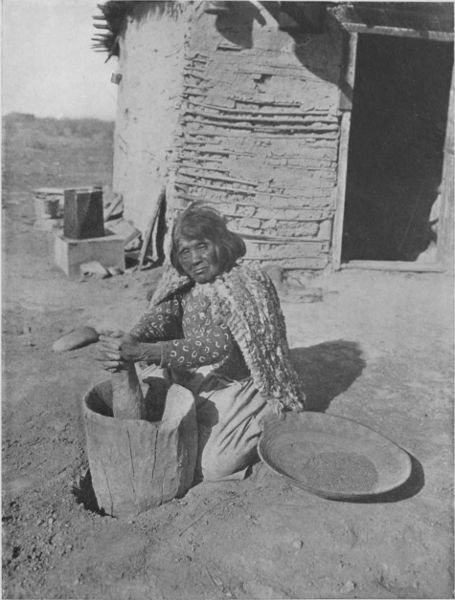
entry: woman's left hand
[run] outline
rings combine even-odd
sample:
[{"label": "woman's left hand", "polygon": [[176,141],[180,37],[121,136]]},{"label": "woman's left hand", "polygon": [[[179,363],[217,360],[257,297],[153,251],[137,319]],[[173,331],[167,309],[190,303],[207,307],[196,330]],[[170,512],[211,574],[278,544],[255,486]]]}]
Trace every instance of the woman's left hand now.
[{"label": "woman's left hand", "polygon": [[107,370],[115,372],[125,368],[125,363],[130,362],[136,362],[142,360],[150,360],[150,362],[159,362],[160,358],[160,352],[153,351],[156,344],[146,344],[138,342],[136,339],[128,335],[124,335],[116,337],[110,336],[100,335],[98,346],[100,353],[99,361],[103,363],[103,368]]},{"label": "woman's left hand", "polygon": [[118,371],[125,367],[125,362],[135,362],[141,359],[141,350],[139,342],[126,335],[116,337],[110,336],[100,335],[98,346],[100,355],[98,360],[103,363],[103,368],[110,371]]}]

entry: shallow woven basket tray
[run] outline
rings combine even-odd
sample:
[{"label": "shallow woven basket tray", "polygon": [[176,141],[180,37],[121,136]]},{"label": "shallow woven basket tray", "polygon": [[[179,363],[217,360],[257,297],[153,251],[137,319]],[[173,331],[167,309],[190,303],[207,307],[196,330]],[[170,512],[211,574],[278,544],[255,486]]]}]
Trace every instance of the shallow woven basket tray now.
[{"label": "shallow woven basket tray", "polygon": [[273,471],[283,476],[296,486],[320,496],[331,499],[358,499],[385,493],[398,487],[408,480],[413,468],[409,454],[389,439],[367,427],[347,418],[313,412],[289,413],[283,421],[274,417],[267,420],[258,447],[259,456]]}]

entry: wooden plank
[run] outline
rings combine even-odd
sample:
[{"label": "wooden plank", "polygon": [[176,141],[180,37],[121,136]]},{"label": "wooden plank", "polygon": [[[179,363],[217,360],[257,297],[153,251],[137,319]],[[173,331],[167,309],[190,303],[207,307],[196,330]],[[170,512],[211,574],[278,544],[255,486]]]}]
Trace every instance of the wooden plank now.
[{"label": "wooden plank", "polygon": [[112,386],[108,380],[92,388],[84,398],[83,412],[87,443],[87,450],[93,486],[99,507],[107,513],[120,518],[130,518],[184,493],[189,488],[193,481],[197,452],[197,429],[194,399],[191,391],[173,384],[168,391],[164,413],[161,421],[153,423],[137,419],[118,419],[108,415],[112,401]]},{"label": "wooden plank", "polygon": [[338,177],[337,196],[333,230],[332,244],[333,248],[332,255],[332,262],[335,270],[340,269],[341,263],[342,246],[344,219],[347,175],[348,152],[348,148],[351,118],[351,112],[345,112],[342,116],[340,139],[340,146],[338,166]]},{"label": "wooden plank", "polygon": [[297,221],[302,223],[309,222],[316,222],[325,220],[333,217],[333,210],[328,208],[314,209],[303,208],[299,209],[295,209],[295,215],[293,215],[290,209],[278,209],[271,213],[270,209],[257,208],[256,212],[254,215],[255,218],[276,220],[277,226],[290,222],[294,223]]},{"label": "wooden plank", "polygon": [[376,270],[397,271],[420,272],[444,272],[445,268],[438,263],[423,263],[400,261],[378,261],[358,260],[354,260],[343,264],[341,268],[344,269],[357,269]]},{"label": "wooden plank", "polygon": [[435,3],[433,8],[429,11],[414,8],[409,10],[397,9],[390,3],[383,3],[383,6],[359,6],[339,5],[328,11],[346,31],[353,33],[388,35],[399,37],[408,37],[439,41],[454,41],[453,22],[453,6],[449,3]]},{"label": "wooden plank", "polygon": [[[317,208],[313,209],[299,206],[300,207],[292,209],[279,207],[277,208],[271,208],[267,206],[263,208],[252,203],[246,203],[241,200],[237,200],[233,203],[226,204],[225,200],[221,201],[217,198],[212,198],[211,202],[223,215],[240,224],[247,218],[251,218],[263,220],[262,227],[266,227],[268,221],[273,221],[273,227],[278,229],[287,227],[289,223],[296,224],[314,223],[333,218],[334,209],[330,208]],[[181,193],[177,193],[176,198],[189,202],[200,200],[199,196]],[[288,236],[294,239],[296,236]]]},{"label": "wooden plank", "polygon": [[228,186],[218,186],[205,184],[201,183],[196,180],[190,181],[185,180],[176,178],[175,182],[176,186],[181,186],[202,188],[207,189],[218,191],[226,192],[230,192],[238,194],[249,195],[254,195],[256,190],[246,190],[235,188]]},{"label": "wooden plank", "polygon": [[247,118],[252,115],[259,116],[280,116],[278,117],[289,116],[305,117],[309,116],[318,117],[326,115],[325,111],[316,111],[316,109],[309,111],[304,108],[298,107],[295,110],[291,111],[289,109],[277,110],[276,106],[280,106],[279,103],[270,106],[270,110],[268,111],[263,108],[264,104],[259,102],[260,106],[254,110],[241,108],[241,107],[232,108],[199,102],[190,101],[192,105],[203,109],[216,110],[237,115],[246,115]]},{"label": "wooden plank", "polygon": [[455,38],[454,33],[445,32],[427,31],[380,26],[376,26],[370,27],[362,23],[357,24],[349,23],[343,23],[343,28],[350,33],[372,34],[381,35],[391,35],[397,37],[417,38],[434,41],[447,42],[453,42]]},{"label": "wooden plank", "polygon": [[262,244],[271,245],[281,245],[286,244],[293,245],[321,243],[321,240],[311,237],[293,236],[295,237],[287,236],[281,236],[262,234],[256,234],[248,232],[243,232],[230,227],[231,230],[244,238],[245,242],[249,242],[260,245]]},{"label": "wooden plank", "polygon": [[454,95],[453,91],[454,81],[454,70],[452,70],[452,78],[451,82],[444,151],[441,186],[441,203],[438,224],[437,257],[439,263],[449,266],[453,261],[454,235],[453,227],[454,217],[454,113]]},{"label": "wooden plank", "polygon": [[352,110],[352,106],[354,90],[355,73],[358,36],[355,34],[345,34],[344,43],[344,54],[345,58],[344,69],[340,82],[340,88],[341,89],[339,110]]},{"label": "wooden plank", "polygon": [[245,239],[247,250],[246,257],[250,259],[268,260],[269,259],[287,259],[310,258],[318,258],[328,254],[328,242],[318,242],[318,241],[302,243],[276,244],[260,244]]},{"label": "wooden plank", "polygon": [[[350,110],[345,110],[342,114],[341,121],[338,160],[338,177],[336,195],[336,207],[333,225],[332,244],[333,248],[332,255],[332,263],[335,270],[340,269],[341,261],[344,218],[347,176],[349,139],[351,122],[351,114]],[[358,38],[358,34],[352,34],[347,41],[347,61],[345,73],[345,84],[350,90],[354,91]]]},{"label": "wooden plank", "polygon": [[164,502],[181,495],[189,489],[193,483],[197,457],[197,433],[196,410],[193,395],[189,390],[179,385],[173,384],[169,389],[166,399],[165,408],[159,430],[156,451],[156,467],[154,475],[157,481],[161,483],[161,491]]},{"label": "wooden plank", "polygon": [[156,206],[151,218],[146,229],[144,241],[141,250],[138,263],[139,268],[142,268],[144,265],[150,243],[155,225],[157,223],[162,205],[165,199],[165,190],[162,190],[157,200]]},{"label": "wooden plank", "polygon": [[276,259],[269,258],[261,260],[244,258],[242,262],[253,264],[259,264],[263,267],[271,266],[277,266],[286,269],[293,270],[291,269],[306,270],[322,270],[328,265],[328,256],[322,256],[318,258],[313,257]]},{"label": "wooden plank", "polygon": [[[222,187],[223,192],[230,192],[228,199],[230,202],[238,204],[242,206],[250,206],[259,210],[263,208],[264,211],[273,210],[277,212],[284,210],[297,210],[301,211],[301,220],[322,220],[329,217],[324,214],[333,215],[332,189],[327,188],[327,192],[320,192],[318,196],[315,190],[307,189],[299,190],[301,195],[291,196],[277,196],[272,193],[269,195],[263,193],[252,195],[246,200],[240,197],[233,199],[238,191],[232,192]],[[227,208],[225,213],[226,201],[225,196],[221,200],[219,193],[211,197],[207,194],[204,194],[205,199],[216,205],[225,215],[231,215]],[[178,189],[175,194],[175,197],[186,202],[189,202],[200,199],[200,195],[185,193],[180,191],[182,184],[177,183]],[[275,218],[281,221],[289,220],[293,221],[296,219],[287,219],[280,216],[264,216],[264,212],[259,215],[255,216],[256,218],[267,219]],[[314,215],[319,209],[323,215],[309,218],[305,218],[305,211]],[[193,187],[197,187],[192,184],[187,184]]]}]

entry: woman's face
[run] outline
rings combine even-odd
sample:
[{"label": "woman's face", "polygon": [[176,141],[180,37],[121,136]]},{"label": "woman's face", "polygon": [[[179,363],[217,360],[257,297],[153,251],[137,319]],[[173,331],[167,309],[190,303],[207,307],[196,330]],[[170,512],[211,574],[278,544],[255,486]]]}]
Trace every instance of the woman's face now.
[{"label": "woman's face", "polygon": [[211,281],[220,273],[220,269],[217,258],[215,245],[209,240],[195,240],[182,237],[178,242],[178,260],[184,272],[193,280],[198,283],[206,283]]}]

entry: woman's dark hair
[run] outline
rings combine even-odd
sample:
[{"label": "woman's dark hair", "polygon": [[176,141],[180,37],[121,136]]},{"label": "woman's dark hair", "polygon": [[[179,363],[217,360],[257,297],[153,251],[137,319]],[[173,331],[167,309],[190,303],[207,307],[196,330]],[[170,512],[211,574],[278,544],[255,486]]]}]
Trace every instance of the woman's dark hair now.
[{"label": "woman's dark hair", "polygon": [[184,273],[178,259],[178,242],[183,237],[192,240],[210,240],[214,245],[219,267],[222,272],[230,270],[239,258],[245,255],[246,251],[245,243],[239,235],[228,230],[222,215],[215,209],[201,202],[194,202],[180,215],[175,223],[172,234],[171,261],[172,265],[182,274]]}]

